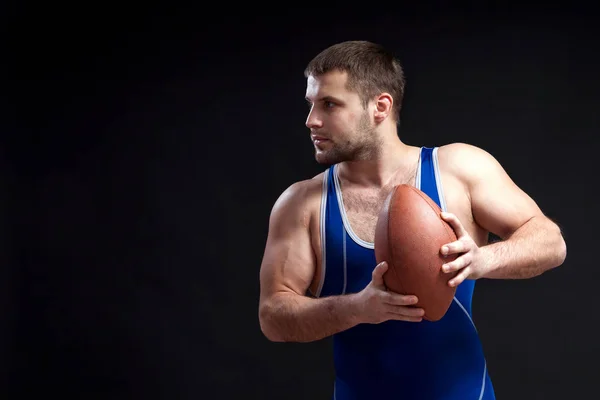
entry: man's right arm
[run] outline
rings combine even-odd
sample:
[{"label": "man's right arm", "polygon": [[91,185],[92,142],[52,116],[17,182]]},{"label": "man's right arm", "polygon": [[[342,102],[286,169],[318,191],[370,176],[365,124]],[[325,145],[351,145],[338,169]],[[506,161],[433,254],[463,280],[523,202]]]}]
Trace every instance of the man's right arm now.
[{"label": "man's right arm", "polygon": [[316,341],[352,327],[360,323],[358,294],[328,297],[316,299],[305,295],[316,271],[316,259],[311,242],[311,219],[318,218],[314,205],[314,197],[315,181],[307,181],[294,184],[284,191],[275,204],[271,213],[267,241],[260,272],[260,286],[259,319],[262,331],[269,340],[281,342],[305,342]]}]

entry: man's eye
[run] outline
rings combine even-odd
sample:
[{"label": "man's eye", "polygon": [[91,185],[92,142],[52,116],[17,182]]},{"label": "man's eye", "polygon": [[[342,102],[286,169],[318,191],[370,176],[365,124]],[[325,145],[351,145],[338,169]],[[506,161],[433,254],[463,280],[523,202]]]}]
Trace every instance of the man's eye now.
[{"label": "man's eye", "polygon": [[325,103],[326,108],[331,108],[335,106],[335,104],[333,102],[327,101]]}]

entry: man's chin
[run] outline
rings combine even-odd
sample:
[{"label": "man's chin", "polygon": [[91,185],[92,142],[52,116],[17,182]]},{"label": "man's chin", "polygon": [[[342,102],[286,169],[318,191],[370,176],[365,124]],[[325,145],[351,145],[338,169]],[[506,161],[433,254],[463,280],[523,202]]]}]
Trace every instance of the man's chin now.
[{"label": "man's chin", "polygon": [[333,163],[326,159],[321,159],[323,158],[315,157],[316,161],[319,165],[328,166],[333,164]]},{"label": "man's chin", "polygon": [[322,153],[323,152],[316,151],[315,154],[315,159],[318,164],[325,165],[329,164],[329,161],[327,155]]},{"label": "man's chin", "polygon": [[330,153],[317,151],[315,154],[315,159],[318,164],[327,166],[336,164],[342,161],[339,156]]}]

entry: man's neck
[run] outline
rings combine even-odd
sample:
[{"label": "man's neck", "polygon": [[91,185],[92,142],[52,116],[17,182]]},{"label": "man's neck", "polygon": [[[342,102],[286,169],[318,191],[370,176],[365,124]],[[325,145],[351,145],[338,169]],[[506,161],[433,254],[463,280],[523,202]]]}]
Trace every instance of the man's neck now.
[{"label": "man's neck", "polygon": [[340,164],[339,169],[340,178],[354,184],[369,187],[378,188],[382,188],[388,185],[399,174],[409,174],[414,167],[415,161],[414,159],[415,147],[404,144],[396,136],[396,139],[384,142],[376,152],[367,159],[352,161],[347,161]]}]

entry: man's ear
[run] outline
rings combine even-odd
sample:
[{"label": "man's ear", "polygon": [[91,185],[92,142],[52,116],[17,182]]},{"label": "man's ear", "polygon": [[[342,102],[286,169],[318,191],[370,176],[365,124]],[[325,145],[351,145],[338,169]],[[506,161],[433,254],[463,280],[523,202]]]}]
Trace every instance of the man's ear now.
[{"label": "man's ear", "polygon": [[375,98],[375,103],[374,118],[375,122],[381,122],[387,118],[391,114],[393,105],[393,97],[387,93],[383,93]]}]

